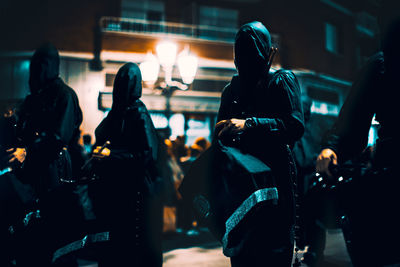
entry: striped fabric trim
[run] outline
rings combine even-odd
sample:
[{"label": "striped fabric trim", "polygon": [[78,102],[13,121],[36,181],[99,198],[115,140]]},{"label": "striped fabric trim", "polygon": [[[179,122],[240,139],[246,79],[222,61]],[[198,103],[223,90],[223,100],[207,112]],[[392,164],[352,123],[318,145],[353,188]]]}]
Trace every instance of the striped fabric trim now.
[{"label": "striped fabric trim", "polygon": [[109,241],[110,239],[110,234],[107,230],[107,232],[102,232],[94,234],[90,234],[86,235],[83,239],[75,241],[66,245],[66,246],[60,248],[54,252],[52,260],[53,264],[57,259],[70,253],[86,247],[91,244],[101,242]]},{"label": "striped fabric trim", "polygon": [[276,187],[271,188],[266,188],[260,189],[256,191],[247,198],[233,213],[227,220],[225,224],[226,230],[222,240],[223,250],[224,255],[228,257],[235,256],[242,246],[242,241],[237,246],[233,247],[228,247],[229,243],[229,237],[230,233],[234,230],[243,219],[247,213],[248,213],[255,207],[260,203],[271,200],[276,201],[278,200],[278,191]]}]

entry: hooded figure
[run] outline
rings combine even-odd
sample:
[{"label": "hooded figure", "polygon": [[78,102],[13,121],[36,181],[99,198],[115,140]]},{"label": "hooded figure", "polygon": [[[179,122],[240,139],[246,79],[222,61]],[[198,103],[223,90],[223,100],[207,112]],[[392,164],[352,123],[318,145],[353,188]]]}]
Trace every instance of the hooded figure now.
[{"label": "hooded figure", "polygon": [[[49,43],[47,43],[37,49],[31,59],[29,83],[31,94],[27,96],[21,107],[17,112],[18,119],[17,134],[22,141],[22,145],[27,148],[27,156],[25,164],[26,173],[25,178],[28,183],[33,183],[39,193],[57,187],[60,183],[60,179],[72,179],[71,175],[71,161],[68,150],[79,133],[79,128],[82,121],[82,114],[76,93],[59,78],[59,57],[57,49]],[[56,166],[56,162],[64,161],[63,164]]]},{"label": "hooded figure", "polygon": [[[252,22],[242,26],[236,35],[234,47],[235,58],[234,59],[240,80],[246,84],[255,85],[261,76],[269,71],[269,59],[272,46],[270,34],[263,24],[259,22]],[[245,93],[249,94],[250,92]]]},{"label": "hooded figure", "polygon": [[29,83],[30,89],[32,94],[37,94],[47,87],[49,83],[59,77],[59,63],[60,65],[59,55],[57,50],[51,43],[46,43],[36,50],[31,60],[30,65],[30,70]]},{"label": "hooded figure", "polygon": [[[32,245],[37,243],[35,236],[30,240],[24,240],[24,246],[19,250],[27,252],[17,261],[20,266],[29,265],[47,266],[51,259],[51,250],[58,246],[58,242],[64,239],[74,227],[70,224],[69,219],[75,216],[76,212],[69,198],[64,198],[60,193],[56,199],[53,193],[64,188],[62,180],[72,180],[72,165],[74,161],[71,157],[71,151],[82,121],[82,114],[76,93],[59,78],[59,57],[57,49],[49,43],[43,45],[34,52],[30,62],[29,83],[31,94],[27,96],[22,104],[17,110],[17,127],[16,132],[19,142],[18,147],[26,149],[26,157],[23,163],[21,171],[18,176],[24,183],[30,184],[39,200],[41,215],[46,224],[46,229],[41,235],[42,241],[40,246]],[[64,223],[68,226],[66,231],[59,231],[59,229],[65,227]],[[68,213],[72,216],[63,216]]]},{"label": "hooded figure", "polygon": [[91,188],[95,212],[99,219],[109,227],[111,242],[101,254],[100,266],[162,266],[161,242],[162,224],[162,212],[158,186],[160,185],[156,163],[159,149],[157,133],[145,105],[140,100],[142,89],[141,71],[135,63],[127,63],[120,68],[114,81],[112,109],[107,116],[100,124],[95,131],[96,141],[96,146],[102,146],[106,141],[110,141],[110,155],[101,160],[93,167],[100,178],[97,185]]},{"label": "hooded figure", "polygon": [[294,142],[300,139],[304,131],[303,115],[300,97],[300,88],[296,78],[292,72],[283,69],[275,71],[270,69],[271,39],[269,32],[261,22],[252,22],[242,26],[236,36],[234,49],[235,57],[235,63],[238,73],[223,90],[216,128],[216,136],[224,145],[237,147],[245,153],[249,153],[262,161],[272,169],[279,197],[277,207],[269,214],[259,215],[250,234],[242,237],[246,239],[247,244],[241,254],[231,257],[232,266],[290,266],[293,252],[294,198],[295,167],[291,152]]},{"label": "hooded figure", "polygon": [[[400,221],[396,213],[400,201],[398,190],[400,183],[397,167],[400,160],[398,134],[398,115],[395,109],[399,101],[397,95],[400,88],[399,78],[400,64],[400,19],[396,18],[387,26],[382,43],[382,50],[371,56],[362,69],[353,84],[334,125],[323,139],[322,150],[317,159],[316,170],[324,175],[331,175],[329,167],[332,164],[341,164],[358,158],[366,147],[373,117],[379,122],[378,137],[372,159],[372,170],[364,175],[359,183],[354,183],[350,190],[349,198],[345,199],[348,221],[351,237],[346,243],[354,266],[380,266],[400,263],[399,246],[400,231],[398,226]],[[365,253],[369,248],[370,244],[380,244],[371,256],[365,257]],[[357,191],[357,198],[353,197]],[[364,235],[368,231],[368,238]]]}]

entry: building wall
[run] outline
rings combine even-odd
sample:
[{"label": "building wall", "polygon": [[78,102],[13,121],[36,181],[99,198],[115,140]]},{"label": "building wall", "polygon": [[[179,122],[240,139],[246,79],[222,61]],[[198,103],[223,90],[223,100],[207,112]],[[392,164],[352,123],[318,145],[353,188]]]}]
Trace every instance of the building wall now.
[{"label": "building wall", "polygon": [[99,93],[104,87],[105,81],[105,75],[101,72],[91,71],[89,67],[89,61],[81,59],[61,58],[60,75],[69,86],[74,89],[77,94],[83,114],[83,121],[81,127],[83,133],[88,133],[94,136],[94,130],[101,121],[105,113],[99,110],[97,100]]},{"label": "building wall", "polygon": [[[246,14],[242,14],[243,22],[251,20],[255,18],[261,21],[274,33],[280,36],[282,46],[279,48],[281,57],[281,62],[283,67],[291,69],[306,69],[334,76],[338,78],[348,80],[352,79],[357,71],[356,61],[356,45],[360,43],[355,32],[355,21],[354,14],[349,10],[350,13],[344,13],[326,4],[320,0],[298,1],[283,0],[281,1],[265,1],[261,3],[259,8],[254,9],[254,11],[250,10]],[[324,26],[327,21],[334,24],[340,29],[341,33],[340,44],[342,51],[337,54],[331,53],[325,49],[325,30]]]},{"label": "building wall", "polygon": [[[103,33],[102,46],[103,50],[108,51],[134,52],[137,53],[146,53],[149,51],[155,53],[155,47],[159,41],[165,38],[159,35],[147,36],[136,34]],[[177,43],[178,51],[184,50],[185,45],[189,45],[191,52],[195,54],[199,57],[223,60],[229,60],[233,62],[233,47],[232,43],[224,42],[216,42],[204,40],[186,39],[173,36],[167,38]]]},{"label": "building wall", "polygon": [[[355,28],[355,16],[354,5],[345,1],[329,0],[319,0],[297,1],[290,0],[272,1],[246,1],[164,0],[165,10],[165,20],[169,22],[184,22],[189,23],[198,21],[200,7],[206,6],[237,10],[239,14],[237,25],[231,25],[232,29],[238,28],[241,24],[254,20],[259,20],[267,26],[271,32],[279,35],[281,40],[279,55],[283,67],[293,69],[308,69],[340,78],[349,80],[353,78],[359,67],[357,63],[357,47],[369,41],[358,39]],[[8,1],[4,4],[2,15],[0,19],[1,25],[8,25],[2,29],[5,42],[0,42],[0,50],[15,51],[32,51],[44,41],[52,41],[61,51],[84,52],[93,52],[95,48],[95,29],[100,17],[105,16],[119,17],[121,13],[121,1],[101,0],[95,2],[88,0],[70,0],[36,1],[23,0],[19,1]],[[100,43],[103,50],[127,51],[147,50],[152,45],[151,40],[110,34],[104,34]],[[335,24],[341,32],[341,52],[337,54],[326,51],[324,43],[325,39],[324,22],[329,22]],[[199,54],[206,54],[205,57],[232,59],[232,50],[226,46],[213,46],[211,50],[208,44],[195,41],[191,45],[197,49]],[[333,7],[325,2],[332,2],[348,11],[343,11]],[[191,22],[184,18],[189,17]]]},{"label": "building wall", "polygon": [[40,0],[36,1],[24,0],[17,1],[2,1],[0,21],[2,28],[2,40],[8,40],[0,43],[0,51],[32,51],[45,41],[51,41],[58,49],[66,51],[92,52],[94,40],[94,29],[98,20],[102,16],[120,16],[120,1],[116,0],[98,0],[94,1],[88,0]]},{"label": "building wall", "polygon": [[[136,56],[143,58],[147,51],[155,52],[156,43],[161,39],[162,35],[133,34],[110,32],[99,33],[98,24],[101,17],[105,16],[120,17],[122,0],[99,0],[95,2],[88,0],[64,0],[38,1],[22,0],[20,1],[8,1],[3,5],[0,21],[1,25],[7,25],[3,29],[0,45],[0,102],[13,102],[23,99],[29,91],[28,84],[28,63],[30,53],[44,41],[52,41],[64,56],[61,63],[61,76],[77,92],[84,115],[82,127],[85,132],[93,133],[95,128],[104,116],[103,112],[98,110],[97,99],[99,91],[104,89],[105,73],[110,70],[110,62],[114,61],[111,73],[126,61],[140,62]],[[374,51],[376,37],[360,39],[356,27],[356,13],[364,9],[363,5],[354,5],[341,0],[319,0],[297,1],[291,0],[269,1],[255,0],[251,1],[205,0],[153,0],[165,2],[165,13],[162,17],[166,22],[199,23],[199,10],[203,6],[225,9],[233,9],[238,11],[238,20],[228,27],[235,31],[242,24],[254,20],[262,21],[278,41],[279,53],[274,62],[285,68],[303,71],[298,73],[306,94],[308,85],[315,83],[331,91],[340,90],[340,106],[348,86],[347,82],[352,81],[360,66],[357,52],[365,45],[370,47],[368,51]],[[179,50],[189,43],[191,51],[201,58],[204,70],[199,72],[203,75],[206,71],[210,71],[209,79],[229,81],[220,74],[227,69],[233,74],[233,41],[214,41],[192,38],[172,38],[178,43]],[[327,50],[325,44],[325,22],[336,25],[340,31],[339,52],[333,53]],[[345,80],[346,86],[330,86],[326,80],[318,81],[316,76],[325,75],[341,81]],[[91,61],[96,50],[106,69],[94,71],[91,67]],[[119,58],[103,56],[108,52],[120,54]],[[207,87],[209,83],[203,82],[198,84]],[[23,58],[19,53],[29,54]],[[370,12],[370,7],[365,7],[366,11]],[[312,79],[306,72],[312,73]],[[203,77],[198,80],[208,80]],[[132,60],[131,54],[135,55]]]}]

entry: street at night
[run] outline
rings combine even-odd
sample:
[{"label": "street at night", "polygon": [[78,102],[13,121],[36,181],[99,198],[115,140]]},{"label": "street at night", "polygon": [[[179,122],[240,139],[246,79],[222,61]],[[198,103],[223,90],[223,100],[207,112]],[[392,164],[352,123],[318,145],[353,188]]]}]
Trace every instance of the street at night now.
[{"label": "street at night", "polygon": [[[169,267],[185,267],[189,266],[198,267],[230,267],[230,260],[223,255],[221,246],[219,244],[207,231],[200,231],[200,236],[192,236],[184,237],[175,235],[170,237],[164,241],[164,246],[165,250],[163,254],[163,258],[164,266]],[[320,266],[327,267],[351,267],[352,265],[346,249],[345,244],[341,230],[336,229],[334,230],[328,230],[326,246],[324,253],[324,260],[322,261]],[[166,250],[171,244],[181,244],[183,248],[170,248],[170,250]],[[304,251],[299,251],[299,259],[301,258]],[[185,247],[184,242],[187,242]]]},{"label": "street at night", "polygon": [[[203,229],[198,232],[198,235],[194,235],[172,234],[166,235],[163,244],[163,266],[168,267],[230,267],[230,259],[223,255],[221,246],[209,232]],[[353,267],[345,247],[345,242],[341,230],[336,229],[334,230],[328,230],[326,246],[324,253],[324,259],[320,266],[327,267]],[[80,260],[80,267],[95,267],[98,265],[95,262],[91,262]],[[303,251],[299,251],[298,256],[301,259]],[[305,266],[304,264],[300,266]]]},{"label": "street at night", "polygon": [[0,47],[0,267],[353,267],[400,267],[400,217],[396,216],[400,202],[398,114],[400,83],[400,1],[395,0],[74,0],[2,1],[0,21],[2,28]]}]

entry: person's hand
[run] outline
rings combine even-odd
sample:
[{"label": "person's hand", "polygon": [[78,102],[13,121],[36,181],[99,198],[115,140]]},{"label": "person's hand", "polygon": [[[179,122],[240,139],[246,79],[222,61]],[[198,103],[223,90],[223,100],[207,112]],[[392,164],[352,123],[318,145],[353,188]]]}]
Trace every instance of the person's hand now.
[{"label": "person's hand", "polygon": [[93,151],[93,152],[92,156],[96,158],[104,158],[110,156],[111,151],[109,151],[111,150],[105,147],[97,146]]},{"label": "person's hand", "polygon": [[226,126],[224,125],[227,125],[228,120],[223,120],[219,121],[217,124],[216,122],[215,129],[215,133],[219,136],[220,131]]},{"label": "person's hand", "polygon": [[9,156],[9,163],[11,163],[17,161],[22,164],[25,160],[26,156],[26,152],[25,148],[10,148],[12,149],[8,149],[7,152],[10,153]]},{"label": "person's hand", "polygon": [[220,137],[227,134],[231,135],[238,134],[242,133],[246,128],[244,119],[237,119],[233,118],[233,119],[226,120],[222,120],[217,123],[215,127],[215,131],[218,133],[218,137]]},{"label": "person's hand", "polygon": [[329,169],[330,165],[337,165],[337,156],[335,152],[333,150],[329,149],[323,149],[317,158],[316,163],[316,172],[322,174],[327,174],[329,178],[333,176]]}]

